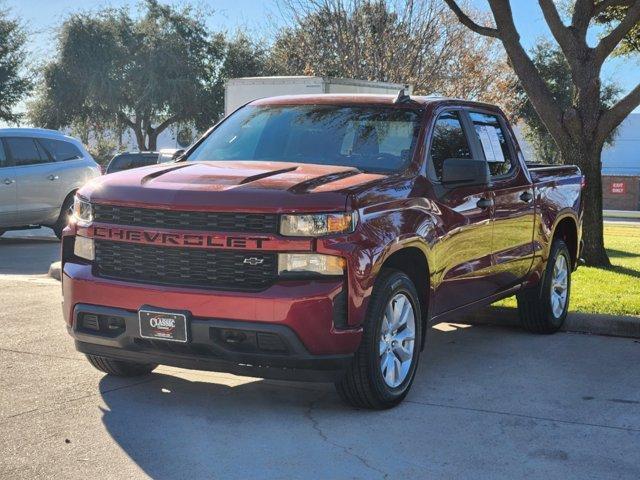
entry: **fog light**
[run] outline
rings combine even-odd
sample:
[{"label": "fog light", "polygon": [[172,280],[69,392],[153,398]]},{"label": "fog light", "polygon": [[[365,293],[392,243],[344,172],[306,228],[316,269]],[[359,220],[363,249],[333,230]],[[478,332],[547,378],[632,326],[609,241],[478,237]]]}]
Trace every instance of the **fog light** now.
[{"label": "fog light", "polygon": [[74,246],[74,255],[81,258],[88,260],[93,261],[95,257],[94,243],[93,239],[88,238],[79,236],[76,236]]}]

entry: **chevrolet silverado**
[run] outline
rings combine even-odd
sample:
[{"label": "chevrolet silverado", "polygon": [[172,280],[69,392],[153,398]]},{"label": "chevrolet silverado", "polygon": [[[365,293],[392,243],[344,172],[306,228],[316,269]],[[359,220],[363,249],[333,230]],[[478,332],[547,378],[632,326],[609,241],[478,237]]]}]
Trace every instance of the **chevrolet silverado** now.
[{"label": "chevrolet silverado", "polygon": [[493,105],[446,98],[410,96],[401,91],[398,95],[311,95],[276,97],[252,101],[217,124],[175,161],[99,177],[76,192],[73,221],[64,233],[62,245],[64,318],[77,347],[99,371],[122,376],[148,375],[158,364],[268,378],[334,382],[342,399],[359,408],[387,409],[401,402],[411,387],[422,351],[429,346],[427,331],[433,325],[516,294],[522,326],[535,333],[553,333],[563,325],[569,304],[571,276],[580,259],[583,178],[577,166],[528,166],[504,114]]}]

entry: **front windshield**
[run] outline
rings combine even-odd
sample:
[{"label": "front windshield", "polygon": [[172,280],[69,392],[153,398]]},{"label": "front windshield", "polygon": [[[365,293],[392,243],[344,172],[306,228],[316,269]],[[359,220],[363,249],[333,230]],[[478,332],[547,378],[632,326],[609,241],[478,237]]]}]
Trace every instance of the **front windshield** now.
[{"label": "front windshield", "polygon": [[400,171],[411,159],[418,135],[421,117],[419,111],[390,107],[315,105],[293,106],[246,106],[232,115],[221,124],[188,156],[187,161],[257,160],[356,167],[362,171],[383,172]]}]

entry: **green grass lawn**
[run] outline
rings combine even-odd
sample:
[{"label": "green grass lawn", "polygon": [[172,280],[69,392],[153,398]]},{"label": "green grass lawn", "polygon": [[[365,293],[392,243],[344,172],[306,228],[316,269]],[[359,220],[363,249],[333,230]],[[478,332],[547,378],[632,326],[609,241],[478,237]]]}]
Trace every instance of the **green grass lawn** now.
[{"label": "green grass lawn", "polygon": [[[595,313],[629,315],[640,315],[640,226],[634,226],[605,224],[605,245],[612,264],[611,268],[606,269],[580,266],[572,277],[572,288],[570,304],[570,311],[577,311],[589,313]],[[516,306],[515,298],[510,298],[495,304],[502,306]]]}]

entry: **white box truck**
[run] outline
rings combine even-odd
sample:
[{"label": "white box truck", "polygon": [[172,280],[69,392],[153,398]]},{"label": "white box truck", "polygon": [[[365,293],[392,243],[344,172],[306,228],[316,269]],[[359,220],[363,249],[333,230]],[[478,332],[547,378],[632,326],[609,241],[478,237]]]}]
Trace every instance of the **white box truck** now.
[{"label": "white box truck", "polygon": [[[324,93],[335,94],[345,93],[350,94],[397,94],[399,90],[407,86],[402,84],[351,79],[307,76],[277,76],[273,77],[250,77],[229,79],[225,86],[225,116],[248,102],[260,98],[283,95],[312,94],[320,94]],[[412,89],[409,85],[409,94]]]}]

